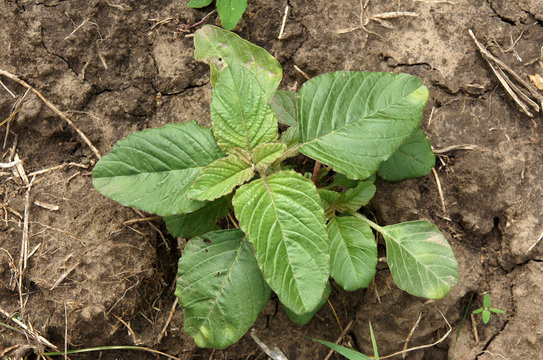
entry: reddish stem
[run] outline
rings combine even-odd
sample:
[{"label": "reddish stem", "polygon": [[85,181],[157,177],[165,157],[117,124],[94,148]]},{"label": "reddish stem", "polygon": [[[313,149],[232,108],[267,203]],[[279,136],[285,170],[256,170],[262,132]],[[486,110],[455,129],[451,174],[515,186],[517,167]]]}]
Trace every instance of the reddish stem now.
[{"label": "reddish stem", "polygon": [[312,176],[312,180],[315,185],[316,186],[317,186],[318,180],[318,173],[321,167],[321,162],[317,161],[316,160],[314,167]]}]

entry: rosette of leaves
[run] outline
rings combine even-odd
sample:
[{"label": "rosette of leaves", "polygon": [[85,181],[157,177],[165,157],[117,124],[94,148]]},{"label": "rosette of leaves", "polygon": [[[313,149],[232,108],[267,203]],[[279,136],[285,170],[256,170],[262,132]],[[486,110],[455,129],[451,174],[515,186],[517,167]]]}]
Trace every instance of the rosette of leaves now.
[{"label": "rosette of leaves", "polygon": [[[241,18],[246,9],[248,4],[246,0],[216,0],[216,5],[217,11],[220,17],[221,23],[224,28],[228,30],[233,30]],[[194,8],[203,8],[209,6],[214,0],[191,0],[187,3],[187,7]]]},{"label": "rosette of leaves", "polygon": [[[184,329],[202,347],[225,348],[245,334],[267,302],[272,291],[276,293],[289,317],[296,322],[305,324],[326,301],[330,278],[349,291],[366,287],[375,275],[377,260],[376,232],[382,235],[386,244],[388,266],[398,287],[416,296],[437,299],[444,297],[458,279],[457,263],[450,246],[437,228],[426,220],[379,226],[358,212],[375,194],[375,174],[393,181],[425,175],[432,169],[435,160],[428,142],[419,126],[429,92],[419,79],[406,74],[339,72],[321,75],[306,82],[297,93],[277,90],[283,72],[279,63],[266,51],[223,29],[206,25],[195,33],[196,58],[210,64],[212,77],[211,128],[202,127],[195,122],[173,124],[132,134],[117,143],[108,155],[99,160],[93,172],[94,185],[103,194],[121,203],[163,216],[172,235],[190,238],[179,262],[176,294],[184,311]],[[319,179],[311,179],[282,165],[285,159],[302,154],[324,164]],[[228,216],[229,220],[222,228],[218,227],[216,220]]]}]

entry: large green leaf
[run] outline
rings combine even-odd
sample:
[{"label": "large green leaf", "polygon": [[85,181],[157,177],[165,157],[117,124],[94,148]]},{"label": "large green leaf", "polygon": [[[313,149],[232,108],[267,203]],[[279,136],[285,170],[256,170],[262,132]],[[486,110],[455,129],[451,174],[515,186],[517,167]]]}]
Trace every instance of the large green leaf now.
[{"label": "large green leaf", "polygon": [[298,127],[297,110],[297,95],[295,92],[283,90],[277,90],[274,95],[270,104],[279,123],[289,126],[294,127]]},{"label": "large green leaf", "polygon": [[220,16],[221,23],[224,28],[228,30],[233,30],[241,18],[247,7],[247,0],[217,0],[217,10]]},{"label": "large green leaf", "polygon": [[211,4],[212,0],[190,0],[187,4],[186,6],[192,8],[200,8],[205,7]]},{"label": "large green leaf", "polygon": [[308,81],[304,84],[298,95],[298,115],[300,126],[300,151],[310,157],[331,166],[334,170],[354,179],[365,179],[378,170],[379,166],[395,152],[420,123],[428,95],[428,89],[422,85],[420,80],[412,76],[404,74],[349,72],[337,72],[319,76]]},{"label": "large green leaf", "polygon": [[362,220],[351,216],[345,216],[341,217],[333,217],[328,223],[327,227],[330,244],[330,257],[331,275],[333,279],[347,291],[353,291],[358,289],[367,287],[375,275],[377,263],[377,244],[370,226]]},{"label": "large green leaf", "polygon": [[435,164],[435,157],[431,145],[422,129],[417,128],[410,136],[390,158],[381,165],[378,171],[378,175],[384,179],[390,181],[399,181],[410,178],[415,178],[426,175],[430,173]]},{"label": "large green leaf", "polygon": [[426,221],[412,221],[378,228],[385,240],[387,249],[387,261],[394,280],[399,288],[413,295],[433,299],[442,299],[458,281],[458,267],[453,251],[445,238],[436,226]]},{"label": "large green leaf", "polygon": [[192,200],[186,196],[189,188],[198,175],[201,169],[213,161],[225,155],[217,145],[210,129],[202,127],[194,122],[177,124],[169,124],[159,129],[150,129],[132,134],[117,143],[108,155],[104,156],[96,165],[93,171],[93,182],[98,191],[123,205],[136,207],[148,212],[164,216],[192,212],[202,207],[205,203]]},{"label": "large green leaf", "polygon": [[244,183],[252,178],[254,174],[253,166],[234,155],[229,156],[215,161],[203,168],[188,192],[188,196],[193,199],[203,201],[210,201],[230,193],[235,187]]},{"label": "large green leaf", "polygon": [[281,304],[283,309],[290,320],[295,323],[299,325],[303,325],[307,324],[322,307],[327,301],[330,295],[331,291],[331,286],[329,282],[327,282],[324,294],[323,293],[322,299],[318,306],[313,311],[300,315],[295,313],[289,309],[283,304]]},{"label": "large green leaf", "polygon": [[169,216],[163,218],[170,233],[173,237],[192,238],[201,235],[213,230],[218,230],[219,228],[216,224],[216,220],[217,218],[226,216],[228,211],[228,202],[226,197],[224,197],[211,202],[206,202],[204,206],[194,212],[186,214],[181,214]]},{"label": "large green leaf", "polygon": [[254,74],[266,93],[267,101],[271,100],[282,78],[282,68],[278,61],[265,50],[245,40],[233,33],[223,29],[213,26],[207,25],[196,31],[194,39],[195,51],[195,59],[204,61],[210,65],[211,71],[211,81],[213,85],[218,78],[221,70],[233,64],[244,66]]},{"label": "large green leaf", "polygon": [[329,264],[328,241],[321,204],[314,183],[293,171],[283,171],[254,181],[239,188],[232,201],[240,227],[254,244],[259,265],[266,280],[270,286],[277,294],[282,303],[297,314],[303,314],[314,310],[322,299],[322,295],[329,276]]},{"label": "large green leaf", "polygon": [[251,150],[259,144],[273,142],[278,138],[277,121],[268,103],[263,90],[252,73],[243,67],[236,64],[233,64],[223,71],[213,89],[211,105],[211,114],[213,129],[217,142],[222,149],[229,152],[238,147],[247,150]]},{"label": "large green leaf", "polygon": [[249,329],[268,300],[270,291],[262,276],[252,251],[243,233],[236,229],[211,232],[190,240],[179,262],[176,293],[184,310],[184,331],[195,339],[197,346],[204,347],[223,348],[239,340]]}]

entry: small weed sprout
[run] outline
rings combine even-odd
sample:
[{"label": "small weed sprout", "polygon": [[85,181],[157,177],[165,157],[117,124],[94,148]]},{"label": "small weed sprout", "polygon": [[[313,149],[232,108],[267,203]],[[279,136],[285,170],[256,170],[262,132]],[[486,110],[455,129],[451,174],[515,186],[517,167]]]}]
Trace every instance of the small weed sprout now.
[{"label": "small weed sprout", "polygon": [[[220,17],[221,23],[224,28],[228,30],[232,30],[234,29],[246,10],[248,1],[246,0],[216,0],[216,7]],[[191,0],[187,3],[187,7],[196,8],[203,8],[209,6],[213,0]]]},{"label": "small weed sprout", "polygon": [[[435,157],[420,124],[429,93],[420,80],[411,75],[370,72],[339,72],[320,75],[306,82],[297,93],[277,89],[282,77],[282,67],[268,52],[221,28],[205,26],[195,33],[195,58],[210,64],[212,89],[211,108],[212,128],[199,126],[195,121],[168,125],[131,134],[119,142],[96,165],[93,172],[94,185],[100,192],[126,206],[132,206],[163,217],[172,236],[190,238],[179,261],[176,293],[184,313],[184,330],[202,347],[224,348],[240,339],[252,325],[274,290],[291,320],[301,324],[307,323],[325,302],[330,290],[330,277],[348,292],[367,287],[375,275],[378,256],[375,232],[381,234],[386,244],[388,267],[397,286],[410,294],[431,299],[442,299],[458,281],[458,268],[452,249],[437,227],[427,221],[413,221],[384,226],[378,225],[358,211],[374,197],[376,175],[390,182],[427,175],[434,166]],[[283,161],[302,154],[316,161],[313,173],[299,174]]]},{"label": "small weed sprout", "polygon": [[497,308],[491,307],[491,300],[490,295],[486,294],[485,294],[483,298],[483,307],[477,309],[472,312],[474,314],[478,314],[482,313],[483,324],[487,324],[490,320],[491,316],[491,313],[500,314],[505,314],[505,311]]}]

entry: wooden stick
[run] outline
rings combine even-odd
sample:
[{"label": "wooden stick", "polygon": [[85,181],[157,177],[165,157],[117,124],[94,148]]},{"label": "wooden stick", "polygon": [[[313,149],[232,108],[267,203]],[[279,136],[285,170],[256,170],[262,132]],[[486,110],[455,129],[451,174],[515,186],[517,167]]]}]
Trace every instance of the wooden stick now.
[{"label": "wooden stick", "polygon": [[15,75],[8,72],[4,70],[0,69],[0,75],[3,75],[16,82],[35,93],[50,109],[73,128],[90,148],[98,159],[101,159],[101,156],[99,152],[84,133],[63,113],[53,104],[46,99],[40,92],[30,85]]}]

